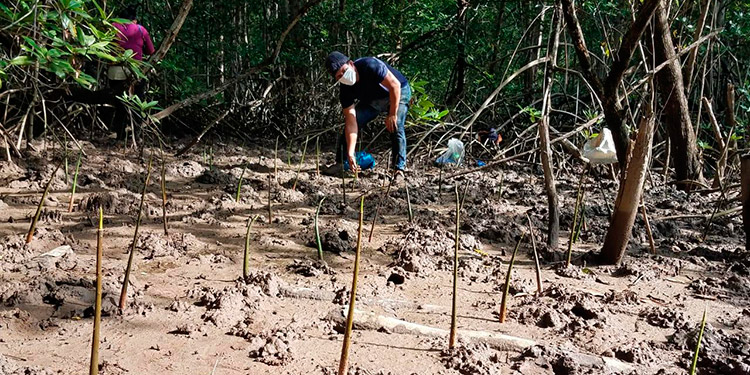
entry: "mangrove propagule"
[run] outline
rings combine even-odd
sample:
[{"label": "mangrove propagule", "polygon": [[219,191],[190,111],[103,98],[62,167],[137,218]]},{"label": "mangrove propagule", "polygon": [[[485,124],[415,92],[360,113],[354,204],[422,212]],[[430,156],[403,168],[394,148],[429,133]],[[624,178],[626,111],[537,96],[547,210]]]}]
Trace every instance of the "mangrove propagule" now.
[{"label": "mangrove propagule", "polygon": [[307,136],[304,144],[302,156],[297,169],[294,182],[292,188],[293,191],[295,191],[299,176],[306,154],[307,147],[309,139],[309,136]]},{"label": "mangrove propagule", "polygon": [[71,193],[69,203],[68,212],[72,212],[74,204],[74,197],[77,186],[77,181],[82,155],[82,149],[79,153],[77,160],[73,178],[73,181],[71,189]]},{"label": "mangrove propagule", "polygon": [[243,279],[247,279],[249,272],[249,258],[250,238],[250,234],[251,228],[253,224],[257,219],[260,215],[255,215],[250,219],[249,217],[246,231],[244,252],[243,263]]},{"label": "mangrove propagule", "polygon": [[522,233],[515,247],[510,261],[509,266],[506,277],[502,298],[500,310],[500,316],[499,320],[501,324],[506,320],[507,308],[507,298],[508,296],[512,270],[517,252],[524,237],[525,233]]},{"label": "mangrove propagule", "polygon": [[343,343],[338,375],[346,375],[348,370],[348,356],[351,343],[351,335],[353,324],[356,294],[361,249],[363,222],[363,209],[365,196],[363,195],[360,199],[359,222],[358,233],[352,283],[347,319],[347,323]]},{"label": "mangrove propagule", "polygon": [[44,202],[47,196],[52,182],[57,172],[60,168],[62,164],[62,160],[55,169],[47,182],[35,214],[31,222],[29,230],[26,239],[26,243],[30,243],[33,239],[34,231],[42,210]]},{"label": "mangrove propagule", "polygon": [[319,260],[323,261],[323,257],[322,242],[320,237],[319,226],[319,215],[321,207],[323,202],[326,198],[324,195],[319,202],[315,215],[314,221],[314,225],[316,240],[317,247]]},{"label": "mangrove propagule", "polygon": [[461,201],[459,197],[458,187],[457,183],[454,188],[455,189],[456,207],[456,218],[455,241],[453,265],[453,280],[452,303],[451,323],[449,339],[449,349],[454,349],[456,340],[457,310],[457,293],[458,271],[458,253],[460,245],[460,217]]},{"label": "mangrove propagule", "polygon": [[94,312],[94,319],[91,352],[90,366],[89,375],[97,375],[98,373],[99,341],[101,320],[102,290],[102,269],[103,247],[103,211],[100,205],[99,210],[99,220],[97,236],[96,272],[96,292]]},{"label": "mangrove propagule", "polygon": [[142,212],[146,193],[152,169],[153,153],[150,156],[148,165],[146,178],[145,178],[138,210],[136,222],[132,244],[131,244],[126,268],[122,287],[119,302],[119,308],[122,312],[125,308],[130,274],[132,269],[132,265],[134,257],[136,242],[137,242],[139,229],[142,217]]}]

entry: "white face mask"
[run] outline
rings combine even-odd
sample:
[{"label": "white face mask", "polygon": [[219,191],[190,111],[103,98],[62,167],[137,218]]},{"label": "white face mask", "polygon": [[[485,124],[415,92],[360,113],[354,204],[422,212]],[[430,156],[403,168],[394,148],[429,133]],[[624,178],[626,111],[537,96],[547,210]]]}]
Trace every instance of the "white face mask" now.
[{"label": "white face mask", "polygon": [[346,85],[351,86],[355,84],[356,82],[356,74],[355,69],[350,66],[344,72],[342,76],[339,80],[340,83]]}]

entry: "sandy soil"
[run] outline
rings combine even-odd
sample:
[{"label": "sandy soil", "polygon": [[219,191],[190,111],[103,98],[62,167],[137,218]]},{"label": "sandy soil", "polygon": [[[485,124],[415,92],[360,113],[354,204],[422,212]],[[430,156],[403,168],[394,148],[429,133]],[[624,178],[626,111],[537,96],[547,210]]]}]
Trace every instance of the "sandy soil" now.
[{"label": "sandy soil", "polygon": [[[358,198],[363,192],[377,192],[384,183],[383,169],[363,173],[356,183],[348,179],[346,205],[342,200],[341,179],[316,175],[314,157],[308,157],[293,191],[298,156],[278,158],[278,182],[271,180],[272,220],[268,221],[267,196],[274,165],[272,150],[216,144],[214,162],[204,160],[199,150],[180,158],[168,157],[166,166],[169,236],[163,230],[158,157],[149,184],[125,312],[116,307],[147,165],[134,152],[86,144],[74,211],[67,213],[70,185],[63,170],[58,171],[31,245],[23,241],[44,185],[56,167],[41,154],[0,169],[0,374],[82,374],[89,366],[95,275],[95,208],[101,205],[105,210],[104,295],[100,358],[102,374],[335,374],[342,346],[341,315],[348,298],[357,232]],[[487,343],[462,339],[457,350],[447,351],[447,338],[410,334],[399,330],[355,328],[350,358],[351,374],[597,374],[616,373],[600,358],[612,358],[635,374],[687,374],[704,308],[709,314],[699,360],[699,374],[750,374],[750,259],[741,249],[744,234],[739,217],[717,219],[706,241],[701,243],[704,219],[663,219],[668,216],[710,213],[719,193],[686,195],[662,184],[655,174],[645,197],[658,252],[650,255],[642,218],[637,219],[628,256],[621,267],[597,266],[592,255],[602,243],[617,186],[602,171],[586,179],[586,225],[573,247],[573,266],[565,269],[563,262],[579,176],[565,171],[560,177],[562,244],[555,252],[543,246],[546,210],[541,169],[525,162],[459,180],[461,190],[468,184],[461,220],[458,329],[501,333],[536,341],[536,346],[507,352]],[[449,329],[455,221],[453,186],[440,180],[438,170],[416,162],[408,177],[415,219],[408,223],[404,186],[394,187],[388,196],[370,195],[365,202],[366,237],[378,201],[383,204],[372,241],[364,239],[357,309],[442,329]],[[533,222],[542,263],[543,291],[537,294],[530,240],[524,239],[512,274],[507,322],[497,322],[509,259],[517,238],[528,229],[526,212]],[[251,230],[251,275],[242,279],[242,258],[247,219],[259,215]],[[317,202],[325,195],[320,217],[325,263],[318,262],[314,241],[313,219]],[[235,203],[236,185],[246,162],[241,199]]]}]

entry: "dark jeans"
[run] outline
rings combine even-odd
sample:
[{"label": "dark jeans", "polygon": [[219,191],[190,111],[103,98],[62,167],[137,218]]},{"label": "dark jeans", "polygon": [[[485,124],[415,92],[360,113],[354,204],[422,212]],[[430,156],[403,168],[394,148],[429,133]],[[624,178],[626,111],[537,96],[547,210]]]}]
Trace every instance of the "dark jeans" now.
[{"label": "dark jeans", "polygon": [[[391,140],[392,154],[391,167],[398,170],[404,170],[406,166],[406,149],[405,122],[408,110],[412,92],[410,86],[401,87],[401,93],[397,115],[397,130],[390,134]],[[381,113],[388,113],[390,109],[390,98],[384,98],[370,102],[359,102],[355,107],[358,136],[364,128]],[[340,163],[345,159],[346,153],[346,140],[343,131],[339,138],[339,150],[336,156],[336,162]]]},{"label": "dark jeans", "polygon": [[[113,121],[113,127],[117,135],[117,140],[123,140],[126,136],[126,128],[129,121],[129,110],[125,104],[119,99],[115,98],[114,104],[115,110]],[[110,80],[109,82],[110,90],[112,91],[113,97],[120,96],[129,91],[131,81],[127,80]],[[145,98],[147,83],[146,81],[143,80],[133,83],[133,94],[137,96],[142,100]]]}]

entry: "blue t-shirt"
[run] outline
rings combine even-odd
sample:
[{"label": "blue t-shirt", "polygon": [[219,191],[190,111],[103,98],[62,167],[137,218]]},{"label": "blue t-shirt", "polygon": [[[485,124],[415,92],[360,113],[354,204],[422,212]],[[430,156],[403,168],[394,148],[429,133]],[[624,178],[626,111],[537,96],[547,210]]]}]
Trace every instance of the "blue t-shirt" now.
[{"label": "blue t-shirt", "polygon": [[389,96],[389,91],[382,83],[389,70],[398,79],[402,87],[408,86],[408,81],[400,72],[381,60],[374,57],[363,57],[354,61],[354,65],[357,69],[358,79],[354,85],[350,86],[341,84],[339,97],[342,108],[347,108],[354,104],[355,99],[364,102],[370,102],[379,99],[385,98]]}]

